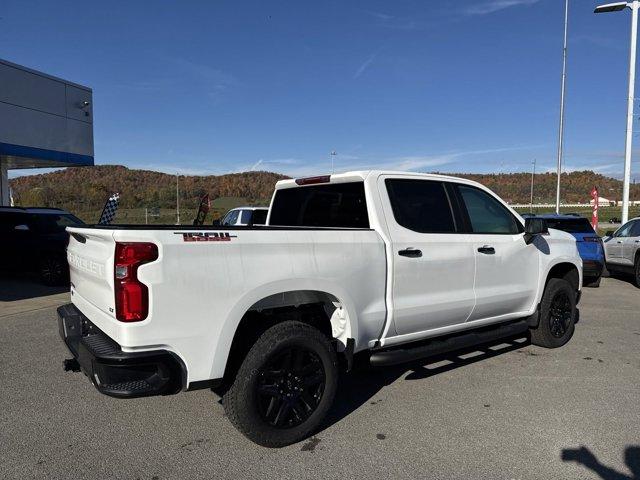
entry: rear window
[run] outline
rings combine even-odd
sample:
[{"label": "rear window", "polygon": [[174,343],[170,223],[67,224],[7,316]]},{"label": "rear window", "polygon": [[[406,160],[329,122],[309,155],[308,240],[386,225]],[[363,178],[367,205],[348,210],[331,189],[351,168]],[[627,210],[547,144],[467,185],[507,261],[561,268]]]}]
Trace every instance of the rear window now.
[{"label": "rear window", "polygon": [[546,218],[546,221],[549,228],[552,228],[570,233],[595,233],[590,223],[586,218],[564,219],[550,218]]},{"label": "rear window", "polygon": [[252,223],[255,225],[264,225],[266,222],[267,215],[268,211],[266,210],[255,210],[253,213]]},{"label": "rear window", "polygon": [[70,214],[33,214],[32,217],[36,228],[39,233],[59,233],[64,231],[66,227],[80,225],[84,223],[81,220]]},{"label": "rear window", "polygon": [[276,192],[271,211],[270,225],[281,226],[323,227],[346,228],[369,228],[368,215],[363,182],[351,182],[349,183],[325,184],[293,188],[281,189]]}]

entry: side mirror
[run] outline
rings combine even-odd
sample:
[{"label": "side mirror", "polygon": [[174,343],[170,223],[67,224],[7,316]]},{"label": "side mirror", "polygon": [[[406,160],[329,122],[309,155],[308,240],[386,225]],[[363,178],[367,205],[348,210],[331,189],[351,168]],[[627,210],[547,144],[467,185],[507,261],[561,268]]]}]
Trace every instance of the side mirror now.
[{"label": "side mirror", "polygon": [[212,226],[221,226],[221,221],[220,219],[216,219],[212,221]]},{"label": "side mirror", "polygon": [[548,228],[546,220],[542,218],[530,218],[525,218],[525,232],[524,237],[526,244],[530,244],[536,236],[548,233]]},{"label": "side mirror", "polygon": [[614,230],[607,230],[605,233],[605,237],[613,237],[613,236],[615,232]]},{"label": "side mirror", "polygon": [[14,228],[14,230],[19,231],[29,231],[30,229],[27,224],[23,224],[19,225],[16,225]]}]

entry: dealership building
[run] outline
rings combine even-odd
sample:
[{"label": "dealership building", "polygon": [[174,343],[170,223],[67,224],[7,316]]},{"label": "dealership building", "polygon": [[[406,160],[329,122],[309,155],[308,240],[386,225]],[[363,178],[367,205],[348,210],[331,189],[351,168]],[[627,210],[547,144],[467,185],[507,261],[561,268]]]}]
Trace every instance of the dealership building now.
[{"label": "dealership building", "polygon": [[0,59],[0,205],[9,205],[11,200],[8,178],[8,170],[15,169],[85,166],[94,166],[92,90],[87,87],[58,78]]}]

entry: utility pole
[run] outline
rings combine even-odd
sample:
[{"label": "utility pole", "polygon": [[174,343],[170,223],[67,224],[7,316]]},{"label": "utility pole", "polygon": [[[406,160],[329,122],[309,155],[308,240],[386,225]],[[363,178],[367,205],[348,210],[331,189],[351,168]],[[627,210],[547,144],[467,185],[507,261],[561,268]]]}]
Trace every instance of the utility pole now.
[{"label": "utility pole", "polygon": [[331,174],[335,173],[334,172],[334,158],[337,154],[338,153],[334,150],[332,150],[330,154],[331,158]]},{"label": "utility pole", "polygon": [[179,185],[178,181],[179,177],[179,174],[176,174],[176,209],[177,221],[176,225],[180,225],[180,219],[179,200]]},{"label": "utility pole", "polygon": [[628,84],[627,115],[625,145],[624,175],[623,182],[622,215],[622,224],[628,222],[629,206],[629,198],[631,166],[633,127],[634,92],[635,88],[636,60],[637,33],[638,21],[638,11],[640,7],[640,0],[634,0],[629,2],[620,2],[601,5],[595,8],[594,13],[605,13],[621,11],[628,8],[632,11],[631,24],[629,61]]},{"label": "utility pole", "polygon": [[535,171],[536,165],[536,159],[534,159],[532,163],[533,168],[532,169],[531,183],[530,196],[530,212],[533,213],[533,206],[532,208],[533,202],[534,182]]},{"label": "utility pole", "polygon": [[563,45],[563,60],[561,86],[560,112],[558,145],[557,160],[557,180],[556,203],[556,214],[560,214],[560,196],[561,176],[563,149],[564,127],[565,92],[566,76],[567,41],[568,23],[568,8],[569,0],[565,0],[564,36]]}]

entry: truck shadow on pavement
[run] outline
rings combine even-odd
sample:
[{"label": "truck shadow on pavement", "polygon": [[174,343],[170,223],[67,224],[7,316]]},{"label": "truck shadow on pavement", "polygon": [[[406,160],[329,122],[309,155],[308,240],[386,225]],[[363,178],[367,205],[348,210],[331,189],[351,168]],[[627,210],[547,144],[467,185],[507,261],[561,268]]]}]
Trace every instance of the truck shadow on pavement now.
[{"label": "truck shadow on pavement", "polygon": [[529,338],[520,335],[518,336],[487,343],[414,362],[391,367],[379,367],[375,368],[368,366],[368,357],[364,356],[356,357],[354,371],[340,376],[339,385],[333,407],[320,432],[338,422],[368,402],[374,405],[382,400],[371,399],[385,387],[391,384],[407,373],[405,380],[417,380],[424,379],[513,351],[530,345]]},{"label": "truck shadow on pavement", "polygon": [[625,463],[632,475],[630,475],[620,472],[601,463],[589,449],[583,446],[576,449],[562,449],[561,458],[564,462],[574,462],[589,469],[598,475],[604,480],[640,480],[640,445],[633,445],[625,447],[624,456]]},{"label": "truck shadow on pavement", "polygon": [[37,282],[37,280],[27,275],[18,275],[1,272],[0,275],[0,302],[10,302],[54,295],[67,292],[69,291],[69,286],[47,286]]}]

